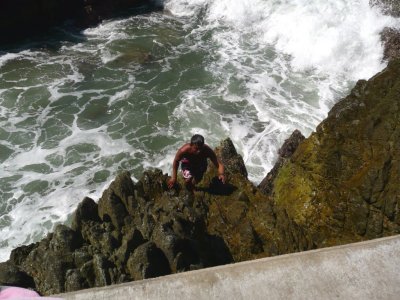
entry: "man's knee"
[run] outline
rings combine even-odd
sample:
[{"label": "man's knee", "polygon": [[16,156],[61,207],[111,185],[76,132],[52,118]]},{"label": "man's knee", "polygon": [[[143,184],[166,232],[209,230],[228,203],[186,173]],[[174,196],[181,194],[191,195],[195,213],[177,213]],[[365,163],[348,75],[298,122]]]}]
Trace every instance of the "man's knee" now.
[{"label": "man's knee", "polygon": [[192,184],[193,182],[193,177],[189,178],[184,178],[184,181],[186,185],[188,184]]}]

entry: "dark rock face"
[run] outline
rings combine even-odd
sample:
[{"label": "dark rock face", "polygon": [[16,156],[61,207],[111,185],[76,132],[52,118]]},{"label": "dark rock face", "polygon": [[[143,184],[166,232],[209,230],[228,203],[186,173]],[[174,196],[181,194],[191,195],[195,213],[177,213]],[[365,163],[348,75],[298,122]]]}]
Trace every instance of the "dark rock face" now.
[{"label": "dark rock face", "polygon": [[35,288],[35,284],[33,278],[28,275],[24,272],[19,269],[16,265],[9,261],[7,262],[0,263],[0,281],[3,285],[7,286],[11,286],[13,285],[25,288]]},{"label": "dark rock face", "polygon": [[384,45],[384,60],[388,60],[388,61],[400,58],[400,31],[396,29],[390,28],[385,28],[383,32],[381,34],[381,38]]},{"label": "dark rock face", "polygon": [[131,8],[136,6],[148,4],[149,5],[153,4],[153,1],[149,0],[83,0],[82,8],[79,13],[78,16],[80,22],[87,26],[95,24],[111,16],[117,12],[120,12]]},{"label": "dark rock face", "polygon": [[[400,31],[395,28],[385,28],[381,33],[381,40],[384,46],[384,55],[383,60],[388,61],[395,59],[400,58]],[[393,16],[397,18],[400,17],[400,2],[395,0],[370,0],[370,6],[378,6],[384,14]]]},{"label": "dark rock face", "polygon": [[90,221],[99,222],[100,220],[98,213],[98,205],[91,198],[87,197],[85,197],[82,202],[78,205],[78,207],[75,212],[74,217],[72,221],[72,229],[76,231],[80,231],[82,228],[82,223],[85,221]]},{"label": "dark rock face", "polygon": [[221,142],[221,146],[216,149],[216,152],[219,158],[224,165],[228,174],[234,174],[234,173],[242,175],[246,180],[248,175],[243,159],[237,152],[231,140],[229,138]]},{"label": "dark rock face", "polygon": [[157,248],[156,244],[152,242],[148,242],[138,246],[132,254],[127,263],[127,267],[131,276],[134,280],[138,280],[166,275],[171,273],[169,263],[165,255],[161,249]]},{"label": "dark rock face", "polygon": [[144,5],[156,9],[151,0],[2,0],[0,3],[0,41],[13,41],[22,38],[27,37],[33,33],[37,33],[46,32],[50,27],[61,24],[67,20],[73,20],[77,25],[87,27],[95,24],[118,13],[122,13],[128,9]]},{"label": "dark rock face", "polygon": [[400,3],[396,0],[370,0],[369,2],[371,6],[379,6],[380,8],[385,14],[390,15],[396,17],[400,17]]}]

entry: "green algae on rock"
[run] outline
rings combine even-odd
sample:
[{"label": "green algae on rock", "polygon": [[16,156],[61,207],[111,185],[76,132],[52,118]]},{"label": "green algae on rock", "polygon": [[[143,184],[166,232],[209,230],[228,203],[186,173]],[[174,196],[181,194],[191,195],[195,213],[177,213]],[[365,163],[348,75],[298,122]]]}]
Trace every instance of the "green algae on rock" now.
[{"label": "green algae on rock", "polygon": [[359,81],[349,96],[342,100],[333,107],[328,116],[317,128],[313,134],[301,144],[291,158],[281,169],[277,176],[273,193],[274,205],[285,208],[289,218],[295,221],[307,234],[318,247],[341,244],[398,233],[400,229],[399,214],[400,195],[398,185],[400,174],[400,59],[390,63],[387,68],[367,81],[363,80]]}]

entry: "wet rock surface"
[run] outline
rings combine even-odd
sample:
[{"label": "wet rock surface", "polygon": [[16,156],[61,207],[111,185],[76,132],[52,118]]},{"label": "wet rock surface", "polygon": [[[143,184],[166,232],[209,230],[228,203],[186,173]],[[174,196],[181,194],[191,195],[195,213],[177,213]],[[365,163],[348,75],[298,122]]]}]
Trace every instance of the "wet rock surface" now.
[{"label": "wet rock surface", "polygon": [[381,39],[384,45],[384,55],[383,59],[388,61],[400,58],[400,32],[398,29],[390,28],[385,28],[381,34]]},{"label": "wet rock surface", "polygon": [[[398,28],[392,28],[386,27],[381,33],[381,39],[384,49],[383,60],[388,61],[400,58],[400,32]],[[396,18],[400,18],[400,2],[396,0],[370,0],[369,2],[371,6],[377,6],[384,14],[392,16]]]},{"label": "wet rock surface", "polygon": [[400,5],[399,1],[395,0],[370,0],[369,2],[371,6],[378,6],[385,14],[390,15],[396,17],[400,17]]}]

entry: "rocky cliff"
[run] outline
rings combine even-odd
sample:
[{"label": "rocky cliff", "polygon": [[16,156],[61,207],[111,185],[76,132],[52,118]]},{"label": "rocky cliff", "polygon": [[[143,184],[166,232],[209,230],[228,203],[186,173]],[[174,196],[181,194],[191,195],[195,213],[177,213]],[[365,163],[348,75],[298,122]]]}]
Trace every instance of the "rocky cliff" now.
[{"label": "rocky cliff", "polygon": [[128,10],[143,6],[151,10],[156,9],[157,5],[155,1],[149,0],[2,0],[0,3],[0,42],[18,41],[22,38],[25,38],[38,33],[44,33],[54,26],[60,25],[66,21],[72,21],[77,27],[85,27],[93,25],[105,19],[113,16],[126,14]]},{"label": "rocky cliff", "polygon": [[312,135],[306,139],[297,131],[282,146],[277,164],[258,187],[248,180],[245,166],[230,139],[224,140],[215,152],[225,165],[228,183],[223,185],[217,180],[216,171],[211,165],[194,196],[182,188],[182,182],[176,189],[168,190],[166,183],[169,177],[158,170],[147,170],[138,182],[133,182],[128,172],[121,173],[99,199],[85,198],[75,212],[71,227],[61,225],[40,242],[14,249],[8,261],[0,264],[0,284],[30,287],[45,295],[141,279],[228,263],[370,239],[400,233],[400,190],[398,184],[400,176],[400,60],[393,60],[384,71],[367,81],[359,81],[349,96],[338,102]]}]

